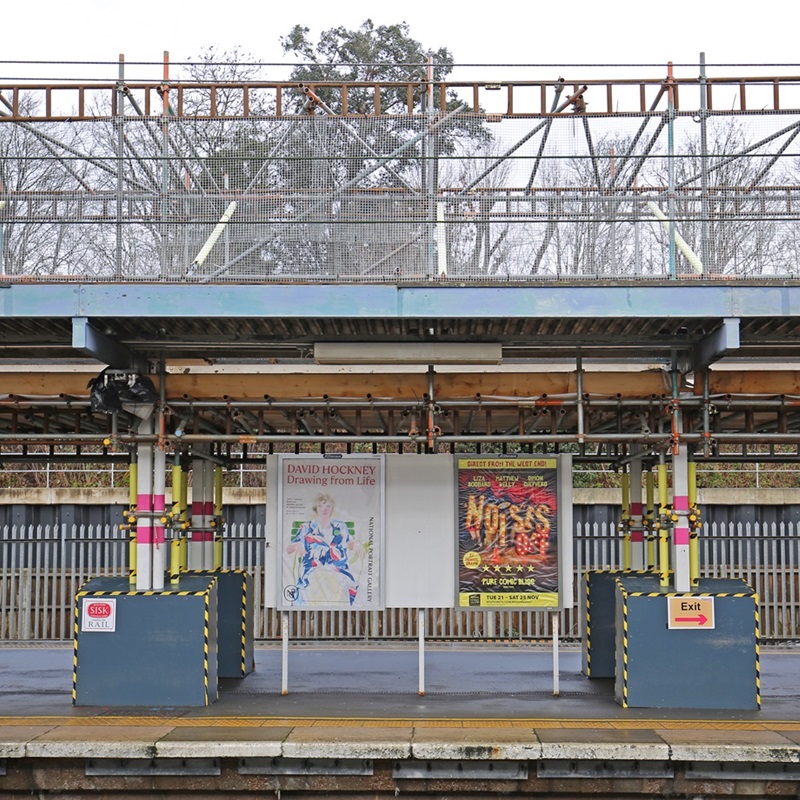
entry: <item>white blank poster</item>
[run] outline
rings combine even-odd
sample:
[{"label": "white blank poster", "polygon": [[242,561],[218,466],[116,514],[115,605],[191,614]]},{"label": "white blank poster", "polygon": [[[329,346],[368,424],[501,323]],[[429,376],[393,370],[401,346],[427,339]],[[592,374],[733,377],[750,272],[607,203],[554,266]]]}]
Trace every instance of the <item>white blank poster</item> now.
[{"label": "white blank poster", "polygon": [[455,478],[453,457],[449,455],[395,455],[386,455],[386,492],[385,503],[386,517],[385,560],[385,599],[387,607],[453,608],[455,600]]}]

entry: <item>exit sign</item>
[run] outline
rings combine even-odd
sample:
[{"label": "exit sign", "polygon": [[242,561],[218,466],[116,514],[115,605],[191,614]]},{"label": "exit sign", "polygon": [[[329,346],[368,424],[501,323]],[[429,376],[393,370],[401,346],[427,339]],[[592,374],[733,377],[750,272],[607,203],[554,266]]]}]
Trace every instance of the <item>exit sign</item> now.
[{"label": "exit sign", "polygon": [[694,629],[707,630],[715,628],[714,597],[682,595],[667,597],[668,623],[668,629]]}]

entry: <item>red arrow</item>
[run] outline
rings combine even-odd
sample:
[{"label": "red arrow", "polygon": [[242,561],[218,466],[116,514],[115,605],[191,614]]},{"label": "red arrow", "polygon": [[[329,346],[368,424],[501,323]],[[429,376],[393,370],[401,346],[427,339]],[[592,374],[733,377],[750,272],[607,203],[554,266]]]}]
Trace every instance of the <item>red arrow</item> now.
[{"label": "red arrow", "polygon": [[696,617],[676,617],[674,622],[682,622],[691,623],[695,622],[699,625],[703,625],[709,620],[706,616],[701,613]]}]

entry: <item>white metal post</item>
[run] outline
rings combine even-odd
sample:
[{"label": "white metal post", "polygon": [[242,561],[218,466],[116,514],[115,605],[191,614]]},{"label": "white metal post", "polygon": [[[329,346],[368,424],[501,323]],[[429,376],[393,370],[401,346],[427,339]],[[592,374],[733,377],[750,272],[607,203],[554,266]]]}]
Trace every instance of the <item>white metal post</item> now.
[{"label": "white metal post", "polygon": [[560,678],[559,655],[559,612],[556,611],[551,614],[552,624],[553,660],[553,696],[560,696]]},{"label": "white metal post", "polygon": [[[138,460],[137,491],[136,572],[136,591],[148,591],[152,589],[153,496],[153,448],[151,443],[137,444]],[[150,435],[153,431],[152,417],[148,417],[139,423],[139,434]]]},{"label": "white metal post", "polygon": [[288,655],[289,627],[288,616],[284,611],[281,615],[282,649],[282,659],[281,664],[282,668],[281,673],[282,673],[281,694],[284,696],[288,694]]},{"label": "white metal post", "polygon": [[152,589],[161,592],[164,588],[167,551],[166,551],[164,523],[161,521],[164,516],[166,508],[165,496],[166,488],[166,454],[164,448],[157,445],[153,450],[153,535],[152,558]]},{"label": "white metal post", "polygon": [[687,445],[683,444],[678,447],[678,453],[673,456],[673,527],[672,531],[675,592],[689,592],[691,588],[690,553],[690,533],[688,517],[689,512],[688,463],[688,450]]},{"label": "white metal post", "polygon": [[418,640],[419,643],[418,658],[418,692],[420,696],[425,696],[425,613],[424,609],[417,609],[417,616]]}]

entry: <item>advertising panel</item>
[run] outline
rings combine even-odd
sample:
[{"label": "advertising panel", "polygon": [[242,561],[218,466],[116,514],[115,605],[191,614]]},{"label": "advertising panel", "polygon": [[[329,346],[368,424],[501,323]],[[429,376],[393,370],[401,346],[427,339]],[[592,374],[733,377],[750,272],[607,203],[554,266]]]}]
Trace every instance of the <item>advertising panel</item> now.
[{"label": "advertising panel", "polygon": [[286,609],[349,610],[377,610],[383,607],[381,565],[383,545],[384,473],[382,456],[350,456],[332,455],[279,456],[279,518],[280,532],[279,579],[279,608]]},{"label": "advertising panel", "polygon": [[519,609],[559,607],[559,502],[557,457],[498,458],[465,456],[456,458],[458,543],[457,562],[457,605],[462,608],[512,608]]}]

